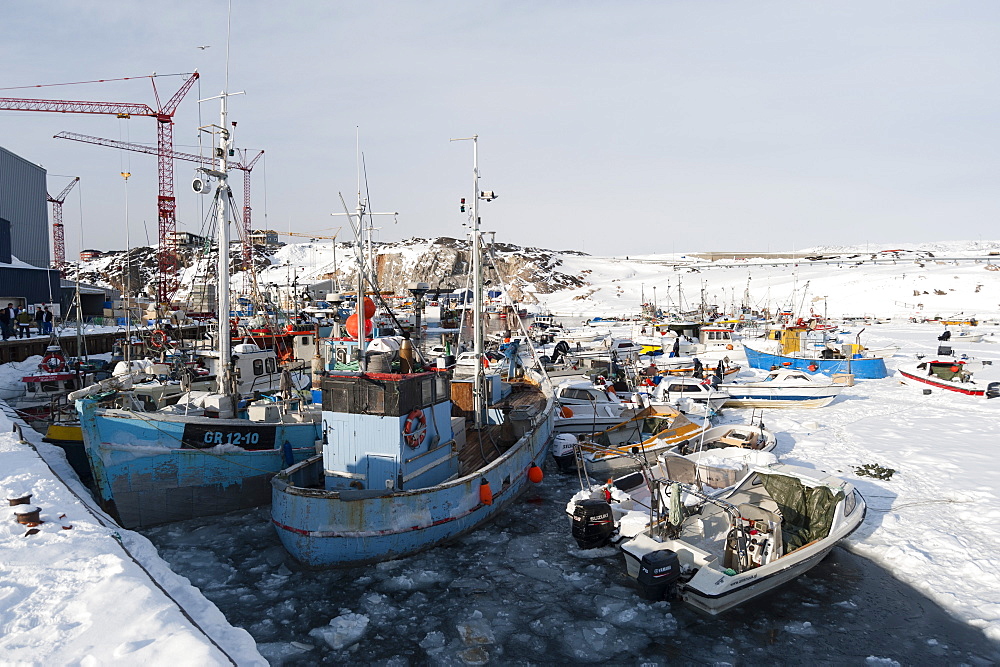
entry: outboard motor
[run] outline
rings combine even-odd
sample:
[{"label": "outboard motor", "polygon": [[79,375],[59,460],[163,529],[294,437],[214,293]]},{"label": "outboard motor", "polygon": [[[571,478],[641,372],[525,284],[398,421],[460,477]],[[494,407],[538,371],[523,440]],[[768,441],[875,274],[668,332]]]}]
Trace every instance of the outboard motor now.
[{"label": "outboard motor", "polygon": [[985,398],[990,399],[1000,397],[1000,382],[992,382],[987,385],[985,393]]},{"label": "outboard motor", "polygon": [[639,594],[644,600],[659,601],[673,596],[676,583],[680,575],[680,565],[678,557],[674,551],[666,549],[651,552],[644,555],[641,560],[637,581]]},{"label": "outboard motor", "polygon": [[950,345],[939,345],[937,349],[937,356],[952,356],[953,350]]},{"label": "outboard motor", "polygon": [[556,345],[551,358],[552,364],[557,363],[559,359],[570,351],[569,344],[565,341],[560,341]]},{"label": "outboard motor", "polygon": [[576,464],[574,451],[578,441],[575,435],[569,434],[559,434],[554,437],[552,448],[552,454],[561,472],[574,472],[576,468]]},{"label": "outboard motor", "polygon": [[581,549],[593,549],[604,545],[611,539],[614,529],[610,504],[602,500],[592,499],[587,499],[577,503],[573,513],[572,535]]}]

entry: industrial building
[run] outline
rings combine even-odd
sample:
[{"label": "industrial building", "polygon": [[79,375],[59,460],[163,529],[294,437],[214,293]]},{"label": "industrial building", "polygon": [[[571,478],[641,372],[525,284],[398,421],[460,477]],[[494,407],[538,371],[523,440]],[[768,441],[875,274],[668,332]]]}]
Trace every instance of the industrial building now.
[{"label": "industrial building", "polygon": [[11,302],[21,308],[38,304],[58,302],[60,298],[60,281],[59,272],[50,268],[51,259],[47,211],[46,170],[0,146],[0,304]]}]

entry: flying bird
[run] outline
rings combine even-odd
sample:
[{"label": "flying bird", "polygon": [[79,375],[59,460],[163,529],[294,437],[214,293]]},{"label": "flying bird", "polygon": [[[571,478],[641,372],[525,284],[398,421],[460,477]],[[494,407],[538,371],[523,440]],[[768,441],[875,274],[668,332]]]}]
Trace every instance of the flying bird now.
[{"label": "flying bird", "polygon": [[204,45],[202,46],[197,46],[196,48],[203,50],[211,47],[209,46],[211,45]]}]

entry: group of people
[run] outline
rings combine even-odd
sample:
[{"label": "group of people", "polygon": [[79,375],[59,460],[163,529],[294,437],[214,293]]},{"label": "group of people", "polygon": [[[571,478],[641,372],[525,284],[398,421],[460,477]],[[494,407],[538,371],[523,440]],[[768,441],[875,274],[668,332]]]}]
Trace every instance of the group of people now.
[{"label": "group of people", "polygon": [[8,303],[6,307],[0,310],[0,330],[2,330],[2,338],[5,342],[11,338],[28,338],[32,335],[30,330],[33,323],[37,326],[38,335],[48,335],[52,333],[53,313],[46,307],[37,309],[33,315],[25,309],[16,308],[12,303]]}]

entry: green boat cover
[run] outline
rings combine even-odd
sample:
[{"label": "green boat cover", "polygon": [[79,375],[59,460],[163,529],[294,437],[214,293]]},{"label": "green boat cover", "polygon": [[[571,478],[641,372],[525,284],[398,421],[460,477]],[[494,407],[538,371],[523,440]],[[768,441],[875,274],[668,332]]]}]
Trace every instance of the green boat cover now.
[{"label": "green boat cover", "polygon": [[826,537],[830,532],[837,504],[844,498],[843,492],[833,490],[825,486],[811,488],[804,485],[796,478],[778,474],[761,474],[760,478],[767,492],[776,503],[782,516],[782,534],[786,554],[811,542]]}]

